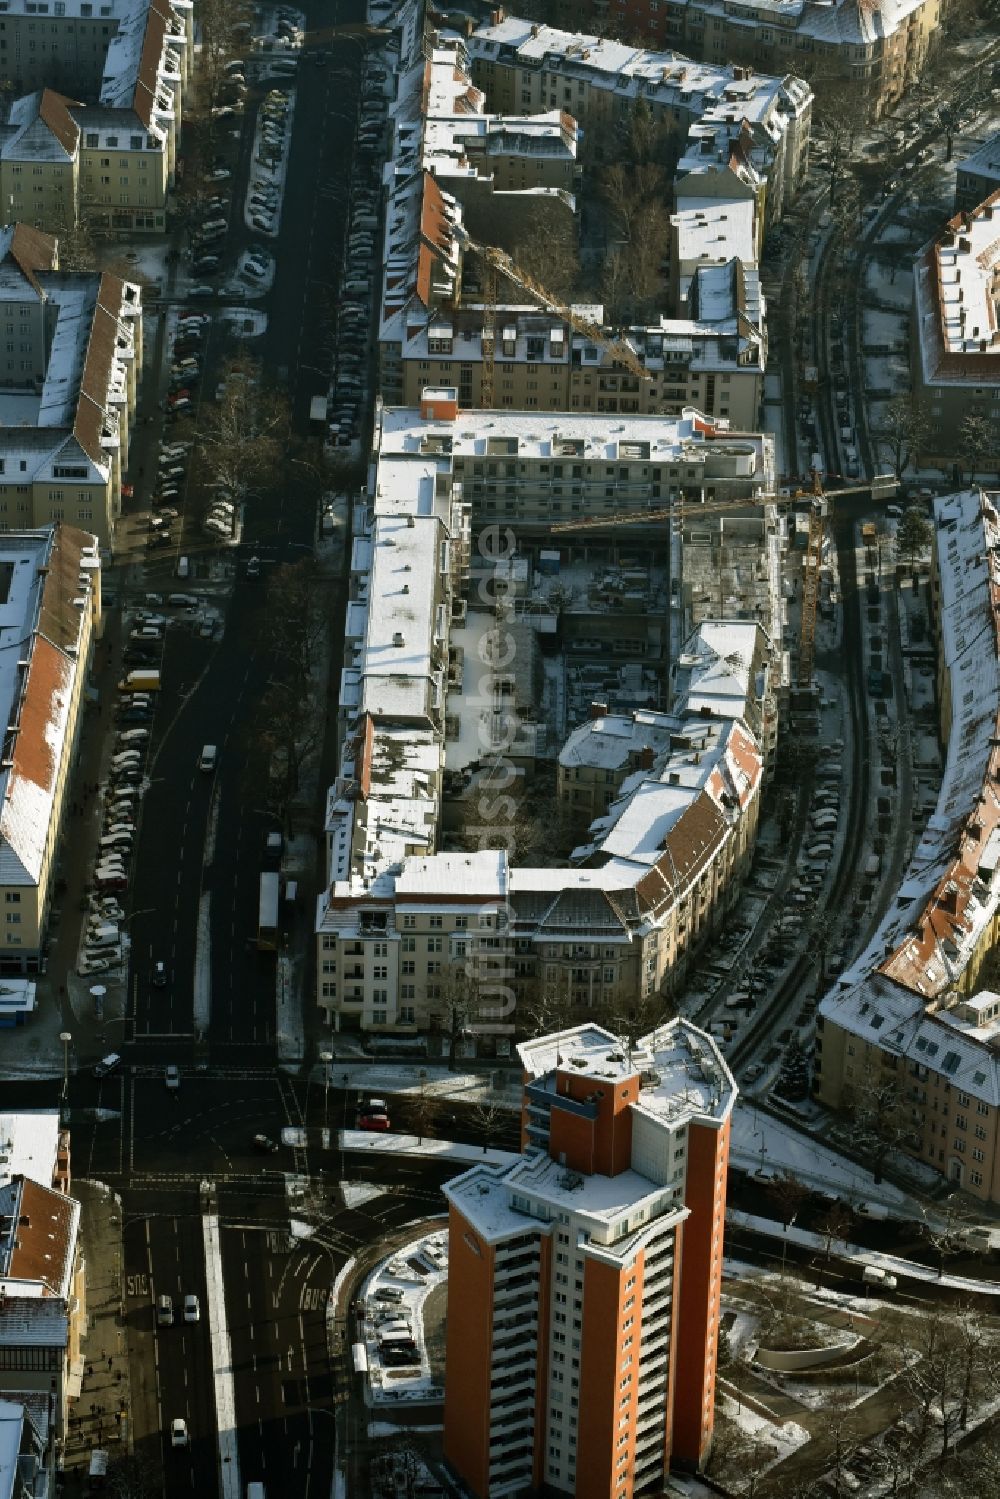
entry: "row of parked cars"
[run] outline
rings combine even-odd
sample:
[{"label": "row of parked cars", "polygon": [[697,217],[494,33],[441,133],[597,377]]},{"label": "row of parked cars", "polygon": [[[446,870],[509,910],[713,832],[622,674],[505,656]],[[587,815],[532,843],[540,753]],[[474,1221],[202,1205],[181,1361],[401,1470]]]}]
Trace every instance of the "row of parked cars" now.
[{"label": "row of parked cars", "polygon": [[348,447],[358,439],[361,415],[366,398],[374,272],[379,264],[378,246],[379,164],[383,148],[387,106],[385,91],[387,75],[378,58],[369,59],[363,78],[357,139],[350,193],[350,214],[345,244],[336,336],[328,350],[335,365],[327,440],[335,447]]},{"label": "row of parked cars", "polygon": [[[288,144],[291,105],[288,95],[280,89],[271,89],[260,106],[256,163],[276,173],[281,166]],[[278,184],[259,176],[251,179],[248,203],[251,225],[268,234],[276,233],[281,201],[281,191]]]},{"label": "row of parked cars", "polygon": [[152,703],[150,694],[127,694],[118,709],[115,736],[108,771],[94,873],[77,972],[82,976],[93,976],[120,967],[123,960],[121,925],[125,914],[116,896],[127,888],[149,741]]}]

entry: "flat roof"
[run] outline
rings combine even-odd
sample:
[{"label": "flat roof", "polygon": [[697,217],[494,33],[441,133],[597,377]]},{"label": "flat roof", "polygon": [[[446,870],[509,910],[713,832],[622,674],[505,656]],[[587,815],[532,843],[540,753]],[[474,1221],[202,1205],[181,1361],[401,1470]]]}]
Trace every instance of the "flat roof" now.
[{"label": "flat roof", "polygon": [[56,1170],[60,1125],[59,1110],[8,1110],[0,1114],[0,1186],[7,1185],[15,1176],[23,1176],[47,1186],[51,1184]]}]

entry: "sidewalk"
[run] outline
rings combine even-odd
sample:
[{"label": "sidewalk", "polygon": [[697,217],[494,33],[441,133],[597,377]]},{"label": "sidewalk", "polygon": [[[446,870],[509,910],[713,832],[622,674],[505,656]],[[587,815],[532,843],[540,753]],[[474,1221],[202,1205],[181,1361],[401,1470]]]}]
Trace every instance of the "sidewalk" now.
[{"label": "sidewalk", "polygon": [[81,1205],[82,1251],[86,1261],[87,1313],[82,1345],[83,1363],[80,1397],[71,1401],[64,1457],[66,1477],[62,1492],[68,1495],[84,1494],[91,1450],[101,1446],[114,1456],[131,1448],[129,1413],[131,1409],[127,1336],[123,1302],[121,1201],[100,1183],[74,1179],[72,1191]]}]

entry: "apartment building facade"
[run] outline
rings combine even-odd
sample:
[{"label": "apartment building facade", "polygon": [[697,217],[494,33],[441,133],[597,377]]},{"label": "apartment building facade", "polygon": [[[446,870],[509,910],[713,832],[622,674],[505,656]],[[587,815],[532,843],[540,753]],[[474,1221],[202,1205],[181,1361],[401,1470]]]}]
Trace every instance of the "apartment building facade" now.
[{"label": "apartment building facade", "polygon": [[[107,39],[99,87],[95,90],[83,76],[69,96],[48,85],[11,102],[0,130],[0,191],[9,207],[8,222],[19,221],[56,233],[85,219],[90,227],[122,235],[163,232],[166,226],[166,197],[174,178],[183,99],[193,63],[193,36],[190,25],[190,0],[177,6],[155,3],[122,8]],[[77,22],[65,17],[63,24],[72,27]]]},{"label": "apartment building facade", "polygon": [[[758,424],[766,346],[763,298],[756,264],[766,224],[779,219],[807,164],[812,95],[800,79],[751,78],[741,70],[698,67],[678,59],[535,27],[514,18],[464,35],[436,34],[428,57],[404,58],[392,120],[393,148],[385,213],[378,383],[388,405],[414,405],[427,385],[455,385],[463,405],[533,410],[678,413],[686,403],[747,428]],[[514,249],[523,230],[542,235],[553,222],[573,222],[578,114],[586,110],[597,132],[623,120],[644,99],[676,126],[678,157],[674,237],[689,243],[707,212],[714,219],[711,240],[684,257],[680,242],[670,253],[672,263],[684,258],[683,305],[645,327],[611,328],[601,306],[577,306],[568,317],[512,265],[495,286],[475,250],[477,242]],[[542,61],[552,70],[551,87],[535,87]],[[615,339],[631,350],[625,362],[615,359]],[[522,62],[531,86],[511,82]],[[503,140],[507,158],[490,152],[490,140]],[[485,115],[487,103],[504,113]]]},{"label": "apartment building facade", "polygon": [[42,527],[63,521],[94,533],[101,547],[110,549],[121,504],[121,480],[127,465],[142,359],[141,295],[139,287],[110,274],[59,272],[56,238],[21,224],[0,230],[0,431],[4,456],[0,462],[0,532]]},{"label": "apartment building facade", "polygon": [[974,1195],[996,1202],[1000,1188],[994,1136],[1000,1086],[997,1064],[1000,1000],[976,990],[983,962],[1000,938],[1000,812],[993,791],[1000,769],[1000,569],[996,561],[1000,530],[997,496],[973,489],[936,500],[934,586],[942,733],[948,750],[936,814],[924,829],[897,897],[865,952],[840,977],[821,1003],[818,1022],[815,1088],[820,1099],[832,1107],[863,1107],[881,1090],[885,1109],[904,1135],[904,1146]]},{"label": "apartment building facade", "polygon": [[[691,647],[684,701],[674,704],[678,731],[622,785],[567,869],[510,867],[503,844],[486,829],[479,852],[436,852],[449,731],[448,686],[460,693],[447,624],[462,613],[461,580],[469,549],[461,538],[469,509],[476,534],[517,514],[519,527],[547,535],[554,511],[552,458],[597,459],[602,481],[589,502],[598,515],[611,498],[630,508],[629,464],[649,498],[652,462],[679,439],[705,461],[728,439],[705,436],[694,413],[682,424],[644,417],[603,438],[584,419],[565,416],[555,438],[546,419],[519,414],[459,413],[454,391],[427,391],[420,412],[382,410],[372,473],[375,529],[358,536],[346,630],[348,653],[341,686],[341,773],[327,800],[328,881],[316,914],[318,1001],[329,1023],[346,1030],[414,1032],[447,1025],[458,1009],[476,1010],[483,1030],[510,1030],[509,1013],[526,994],[545,988],[584,1012],[652,998],[667,988],[733,901],[752,854],[770,735],[771,687],[760,688],[765,652],[757,625],[733,626],[746,651],[743,704],[736,706],[735,675],[723,691],[714,646]],[[514,466],[511,509],[498,516],[485,471],[493,450]],[[439,526],[422,545],[416,507],[434,496]],[[767,459],[752,481],[766,482]],[[399,512],[387,531],[389,504]],[[606,461],[615,478],[603,483]],[[495,711],[509,719],[502,698]]]},{"label": "apartment building facade", "polygon": [[50,88],[75,98],[96,103],[107,75],[109,51],[120,33],[135,34],[160,25],[175,31],[180,21],[187,47],[193,49],[193,0],[3,0],[0,15],[0,73],[10,80],[15,94]]},{"label": "apartment building facade", "polygon": [[[601,306],[578,309],[582,327],[532,305],[506,302],[495,319],[494,405],[510,410],[679,415],[690,405],[743,431],[759,427],[767,349],[763,295],[757,269],[734,258],[722,264],[697,268],[685,281],[691,315],[615,330],[608,325]],[[425,386],[456,386],[462,408],[482,407],[484,309],[472,293],[460,306],[424,313],[410,309],[380,345],[380,386],[387,405],[416,405]],[[645,378],[617,362],[603,339],[620,339],[648,371]],[[592,322],[597,338],[587,332],[586,324]]]},{"label": "apartment building facade", "polygon": [[708,64],[740,64],[774,75],[790,70],[807,79],[815,79],[820,91],[842,89],[857,100],[860,109],[877,117],[891,110],[920,74],[941,20],[940,0],[880,0],[874,5],[864,5],[855,0],[793,0],[637,0],[592,0],[582,9],[560,0],[545,5],[545,16],[561,26],[595,25],[611,36],[639,37],[647,48],[668,49]]},{"label": "apartment building facade", "polygon": [[445,1459],[478,1499],[532,1491],[620,1499],[660,1487],[671,1463],[698,1469],[711,1452],[729,1133],[736,1086],[713,1042],[686,1021],[676,1021],[632,1045],[591,1024],[520,1045],[525,1083],[521,1158],[509,1167],[476,1166],[444,1187],[449,1204],[449,1293],[444,1440]]},{"label": "apartment building facade", "polygon": [[982,456],[982,467],[990,471],[1000,467],[1000,332],[996,325],[995,307],[1000,281],[1000,188],[974,209],[954,215],[940,235],[920,252],[914,264],[911,364],[914,391],[930,417],[931,431],[921,457],[949,459],[960,455],[962,423],[968,415],[981,416],[998,435],[993,451]]},{"label": "apartment building facade", "polygon": [[380,454],[430,457],[452,484],[459,484],[472,513],[476,532],[494,522],[517,523],[519,538],[548,537],[554,520],[598,519],[682,499],[689,504],[721,500],[746,501],[749,510],[774,489],[774,449],[771,435],[733,430],[688,406],[677,417],[604,413],[598,422],[582,413],[560,412],[557,421],[541,412],[497,410],[486,412],[463,409],[455,388],[429,388],[416,408],[383,408],[378,437]]},{"label": "apartment building facade", "polygon": [[52,904],[56,852],[66,813],[67,793],[83,719],[86,684],[100,608],[100,564],[95,538],[64,524],[44,531],[0,534],[0,570],[5,581],[0,606],[0,622],[22,642],[16,658],[7,663],[1,677],[7,724],[0,774],[3,795],[0,828],[0,971],[7,973],[39,972],[46,927]]},{"label": "apartment building facade", "polygon": [[1000,190],[1000,132],[987,139],[977,150],[957,163],[955,212],[969,212],[975,209],[993,194]]},{"label": "apartment building facade", "polygon": [[[537,23],[496,9],[489,20],[469,29],[465,39],[474,79],[496,110],[529,113],[555,108],[568,110],[588,129],[607,131],[626,122],[641,98],[655,120],[667,126],[675,138],[680,158],[694,145],[703,166],[727,167],[737,149],[751,161],[755,170],[766,183],[766,221],[777,223],[807,168],[813,94],[807,82],[791,73],[785,58],[769,76],[732,63],[732,53],[698,62],[670,51],[658,51]],[[569,24],[578,25],[578,12]]]}]

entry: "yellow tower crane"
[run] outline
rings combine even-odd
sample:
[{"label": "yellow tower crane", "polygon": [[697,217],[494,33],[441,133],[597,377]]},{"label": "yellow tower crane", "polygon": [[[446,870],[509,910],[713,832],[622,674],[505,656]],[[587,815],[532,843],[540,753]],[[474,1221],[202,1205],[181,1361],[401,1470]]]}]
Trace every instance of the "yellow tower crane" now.
[{"label": "yellow tower crane", "polygon": [[633,350],[620,340],[608,336],[602,329],[562,302],[515,262],[510,255],[494,246],[486,246],[466,235],[464,248],[475,252],[483,260],[485,271],[482,341],[481,404],[484,409],[492,409],[495,393],[496,318],[500,278],[504,277],[523,290],[541,306],[609,354],[615,362],[627,369],[639,379],[648,380],[653,376]]},{"label": "yellow tower crane", "polygon": [[[698,515],[732,513],[771,503],[788,503],[806,498],[810,501],[808,538],[803,566],[803,577],[797,686],[801,689],[811,688],[815,646],[816,619],[825,524],[824,503],[849,494],[869,493],[878,498],[894,493],[898,485],[894,475],[878,475],[868,482],[830,491],[823,491],[819,474],[814,474],[813,488],[786,494],[764,493],[737,500],[680,503],[666,507],[557,522],[552,527],[553,534],[585,532],[663,521],[669,523]],[[671,585],[668,579],[668,611]]]}]

